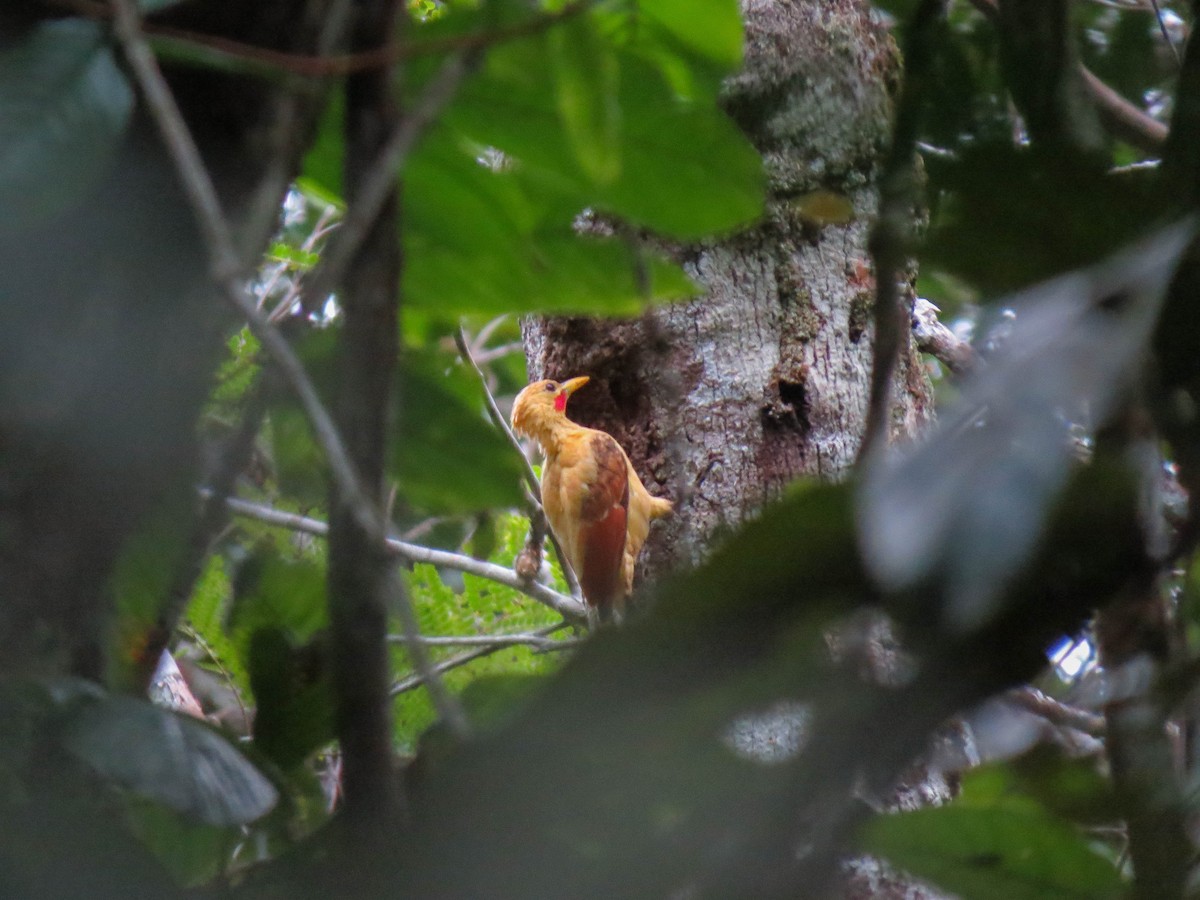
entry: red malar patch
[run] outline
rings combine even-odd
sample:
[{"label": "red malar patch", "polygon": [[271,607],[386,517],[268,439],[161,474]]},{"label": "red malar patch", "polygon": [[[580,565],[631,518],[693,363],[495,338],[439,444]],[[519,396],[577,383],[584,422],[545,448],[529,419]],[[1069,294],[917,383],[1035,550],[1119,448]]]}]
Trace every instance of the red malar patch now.
[{"label": "red malar patch", "polygon": [[567,397],[566,392],[558,394],[555,398],[554,405],[557,412],[564,412],[566,407]]}]

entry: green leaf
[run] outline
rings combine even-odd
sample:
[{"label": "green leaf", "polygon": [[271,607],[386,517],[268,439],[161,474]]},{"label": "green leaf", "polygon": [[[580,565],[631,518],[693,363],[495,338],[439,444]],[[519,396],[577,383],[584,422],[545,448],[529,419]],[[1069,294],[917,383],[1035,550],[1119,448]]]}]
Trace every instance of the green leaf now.
[{"label": "green leaf", "polygon": [[558,110],[577,161],[588,178],[599,185],[611,184],[621,172],[620,142],[621,114],[617,101],[620,71],[617,59],[596,33],[589,18],[579,17],[550,31],[548,43],[555,75],[555,87]]},{"label": "green leaf", "polygon": [[0,52],[0,207],[5,211],[0,230],[13,231],[44,223],[79,201],[108,172],[130,118],[135,97],[97,23],[73,18],[41,23]]},{"label": "green leaf", "polygon": [[296,641],[306,641],[327,625],[328,617],[325,601],[325,581],[323,568],[312,561],[285,559],[267,550],[244,563],[236,578],[234,604],[230,618],[230,627],[240,646],[247,647],[251,635],[261,627],[279,628]]},{"label": "green leaf", "polygon": [[220,874],[241,835],[238,830],[195,822],[168,808],[147,802],[132,800],[128,807],[131,830],[158,858],[181,886],[191,887],[203,884]]},{"label": "green leaf", "polygon": [[303,161],[300,186],[307,191],[312,191],[328,201],[339,202],[343,195],[343,165],[345,148],[344,127],[344,103],[343,94],[341,90],[333,92],[331,100],[326,104],[319,121],[315,139],[310,145]]},{"label": "green leaf", "polygon": [[1097,851],[1073,828],[1036,809],[978,808],[955,805],[880,816],[870,821],[861,833],[861,848],[968,900],[1099,900],[1122,895],[1124,884],[1114,865]]},{"label": "green leaf", "polygon": [[135,792],[212,825],[231,825],[249,823],[270,811],[279,797],[273,785],[230,744],[226,738],[205,724],[129,697],[115,696],[82,705],[66,720],[61,735],[63,746],[103,776]]},{"label": "green leaf", "polygon": [[[635,275],[637,260],[624,242],[577,235],[572,227],[580,205],[513,166],[488,167],[479,161],[480,151],[443,128],[426,140],[407,169],[405,250],[408,262],[403,280],[410,305],[444,313],[538,311],[632,315],[642,310],[645,302]],[[677,265],[647,253],[652,301],[692,296],[697,289]]]},{"label": "green leaf", "polygon": [[249,695],[250,685],[243,659],[243,653],[231,638],[227,626],[226,619],[231,597],[231,587],[225,572],[225,561],[219,556],[213,556],[207,564],[189,602],[184,619],[200,641],[202,650],[213,657],[212,662],[228,675],[234,689],[243,699]]},{"label": "green leaf", "polygon": [[251,683],[256,703],[256,713],[253,728],[255,746],[284,771],[289,771],[304,762],[313,752],[334,739],[333,701],[323,643],[319,638],[304,646],[296,646],[281,627],[261,627],[253,633],[249,651],[249,664]]},{"label": "green leaf", "polygon": [[645,16],[660,25],[673,37],[690,50],[728,70],[733,70],[742,62],[743,26],[738,4],[733,0],[708,0],[701,2],[694,0],[642,0],[637,7]]},{"label": "green leaf", "polygon": [[620,73],[616,102],[620,110],[621,126],[618,145],[620,176],[608,183],[599,182],[580,166],[561,121],[546,35],[502,45],[491,52],[483,70],[467,82],[445,115],[446,122],[476,144],[500,148],[526,171],[575,196],[579,207],[589,206],[674,237],[692,239],[746,225],[761,213],[764,182],[759,154],[712,100],[692,101],[679,96],[656,66],[629,50],[614,50]]},{"label": "green leaf", "polygon": [[427,510],[470,512],[491,507],[514,506],[520,504],[521,463],[515,451],[497,429],[483,417],[479,385],[458,365],[447,366],[447,358],[409,350],[402,361],[399,436],[393,443],[392,464],[403,494],[411,504]]}]

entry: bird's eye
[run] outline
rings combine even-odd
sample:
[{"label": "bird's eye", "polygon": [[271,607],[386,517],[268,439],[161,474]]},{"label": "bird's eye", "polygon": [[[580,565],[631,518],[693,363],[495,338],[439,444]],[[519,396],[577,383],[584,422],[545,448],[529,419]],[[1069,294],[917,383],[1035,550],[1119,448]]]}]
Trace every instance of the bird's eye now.
[{"label": "bird's eye", "polygon": [[550,392],[556,390],[556,386],[554,382],[547,382],[544,386],[544,390]]}]

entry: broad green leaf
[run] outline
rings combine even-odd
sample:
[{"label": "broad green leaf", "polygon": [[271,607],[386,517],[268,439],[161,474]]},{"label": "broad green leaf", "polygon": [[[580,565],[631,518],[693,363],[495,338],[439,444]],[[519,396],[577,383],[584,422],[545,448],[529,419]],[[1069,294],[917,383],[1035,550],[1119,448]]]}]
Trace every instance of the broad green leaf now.
[{"label": "broad green leaf", "polygon": [[181,886],[192,887],[204,884],[222,872],[235,845],[242,837],[239,830],[196,822],[168,808],[132,797],[129,806],[129,818],[131,829],[138,837],[158,858]]},{"label": "broad green leaf", "polygon": [[513,506],[520,504],[520,462],[514,449],[493,425],[484,418],[479,389],[460,367],[447,368],[445,358],[409,351],[402,361],[399,434],[392,447],[393,469],[407,502],[425,510],[468,512],[494,507]]},{"label": "broad green leaf", "polygon": [[677,95],[657,67],[629,51],[615,51],[621,70],[616,101],[620,109],[620,176],[610,183],[597,182],[580,165],[560,119],[546,35],[512,42],[492,51],[482,71],[466,83],[446,114],[446,122],[479,145],[496,147],[510,155],[518,165],[577,195],[580,208],[589,205],[677,238],[694,238],[748,224],[761,213],[763,185],[760,156],[728,118],[712,103],[690,102]]},{"label": "broad green leaf", "polygon": [[129,121],[135,97],[98,23],[75,18],[40,23],[0,52],[0,207],[5,211],[0,230],[12,231],[44,223],[79,201],[108,171]]},{"label": "broad green leaf", "polygon": [[127,687],[149,677],[157,662],[157,655],[149,656],[149,645],[168,636],[161,633],[161,616],[172,601],[171,593],[187,553],[188,540],[194,523],[195,499],[191,485],[176,485],[173,490],[165,492],[161,501],[123,546],[108,586],[114,600],[117,615],[114,629],[115,645],[108,656],[109,670],[105,676],[111,686]]},{"label": "broad green leaf", "polygon": [[550,31],[548,45],[552,57],[558,110],[569,142],[581,168],[591,181],[603,185],[611,184],[620,174],[621,164],[620,147],[621,111],[618,105],[619,63],[613,52],[595,32],[589,19],[580,17]]},{"label": "broad green leaf", "polygon": [[236,579],[234,604],[230,614],[230,628],[244,655],[254,631],[266,627],[281,629],[288,637],[296,641],[307,641],[328,623],[325,599],[325,580],[323,568],[311,560],[287,560],[271,552],[263,552],[244,563]]},{"label": "broad green leaf", "polygon": [[1122,896],[1124,884],[1113,863],[1092,848],[1078,831],[1038,810],[969,807],[954,805],[879,816],[868,823],[861,833],[860,847],[915,875],[969,900],[1100,900]]},{"label": "broad green leaf", "polygon": [[265,626],[254,630],[249,649],[249,671],[256,707],[253,731],[255,747],[284,771],[289,771],[304,762],[311,754],[334,739],[333,702],[323,641],[319,637],[305,646],[296,646],[282,628]]},{"label": "broad green leaf", "polygon": [[637,8],[647,17],[660,25],[671,35],[690,50],[729,70],[736,68],[742,60],[743,30],[741,15],[736,0],[641,0]]},{"label": "broad green leaf", "polygon": [[[624,242],[577,235],[572,227],[580,205],[515,166],[487,166],[480,161],[478,148],[455,141],[453,135],[442,129],[425,142],[407,169],[405,246],[408,263],[403,277],[409,304],[438,312],[556,311],[581,313],[636,314],[645,304],[635,275],[637,261]],[[694,295],[696,288],[676,265],[647,252],[652,300],[674,299]]]},{"label": "broad green leaf", "polygon": [[327,200],[340,200],[344,195],[342,179],[345,147],[344,126],[344,102],[341,90],[333,91],[331,100],[326,104],[319,121],[315,139],[310,145],[303,161],[300,185],[302,189],[311,190]]},{"label": "broad green leaf", "polygon": [[207,725],[130,697],[114,696],[81,705],[64,723],[61,738],[63,746],[101,775],[141,795],[211,825],[245,824],[259,818],[274,806],[279,796],[273,786],[227,739]]}]

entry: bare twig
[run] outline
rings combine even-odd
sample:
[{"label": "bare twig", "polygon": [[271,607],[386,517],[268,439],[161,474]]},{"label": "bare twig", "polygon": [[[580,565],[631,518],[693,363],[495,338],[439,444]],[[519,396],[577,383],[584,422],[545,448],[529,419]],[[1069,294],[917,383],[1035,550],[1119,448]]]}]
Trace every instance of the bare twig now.
[{"label": "bare twig", "polygon": [[490,348],[484,349],[476,354],[476,361],[482,365],[523,350],[523,345],[520,341],[516,341]]},{"label": "bare twig", "polygon": [[435,707],[452,734],[461,739],[469,737],[471,732],[470,725],[462,706],[445,685],[440,677],[441,671],[434,665],[428,646],[421,636],[419,623],[414,609],[401,583],[393,571],[388,585],[398,594],[404,592],[403,596],[396,596],[393,606],[397,611],[404,629],[401,639],[416,669],[417,676],[429,692]]},{"label": "bare twig", "polygon": [[[587,618],[583,603],[576,598],[561,594],[542,584],[524,580],[509,568],[478,560],[468,556],[429,548],[390,538],[386,541],[387,551],[409,563],[421,563],[455,570],[486,579],[519,591],[554,610],[573,623],[585,623]],[[235,498],[225,501],[234,514],[298,532],[324,537],[328,534],[328,524],[319,520]]]},{"label": "bare twig", "polygon": [[[338,77],[385,68],[408,59],[452,52],[483,50],[500,43],[536,35],[561,22],[585,12],[594,0],[576,0],[555,11],[545,13],[522,22],[474,33],[391,43],[372,50],[336,55],[320,52],[316,55],[298,54],[241,42],[218,35],[206,34],[149,22],[144,29],[148,35],[167,40],[176,45],[190,45],[202,48],[212,57],[225,60],[232,65],[264,74],[286,74],[310,77]],[[71,11],[90,18],[104,19],[113,14],[108,5],[100,0],[42,0],[46,5]]]},{"label": "bare twig", "polygon": [[[511,644],[494,643],[489,645],[462,653],[441,661],[433,667],[435,672],[440,675],[503,649]],[[390,693],[393,697],[418,687],[424,682],[419,672],[397,682],[390,688]],[[562,622],[536,631],[535,635],[544,637],[565,626]]]},{"label": "bare twig", "polygon": [[[1084,86],[1096,106],[1102,126],[1115,136],[1146,152],[1161,153],[1169,131],[1166,126],[1123,97],[1081,64],[1080,69]],[[996,0],[969,0],[973,6],[993,24],[997,23],[999,13]]]},{"label": "bare twig", "polygon": [[202,635],[193,628],[187,625],[182,625],[181,630],[188,639],[193,641],[214,665],[232,694],[239,708],[242,722],[247,723],[247,728],[253,719],[248,712],[240,691],[223,661]]},{"label": "bare twig", "polygon": [[140,14],[134,0],[112,0],[115,17],[114,29],[175,166],[198,223],[210,260],[210,274],[225,298],[245,320],[303,406],[317,440],[326,456],[332,473],[354,515],[365,530],[381,538],[384,534],[382,519],[360,485],[339,434],[309,377],[288,343],[258,309],[242,283],[243,271],[229,227],[212,181],[193,138],[141,30]]},{"label": "bare twig", "polygon": [[398,173],[419,139],[453,97],[460,83],[477,63],[480,50],[449,57],[430,81],[419,98],[398,124],[359,186],[339,232],[330,241],[319,264],[305,281],[300,297],[301,306],[308,313],[313,312],[337,286],[395,186]]},{"label": "bare twig", "polygon": [[519,441],[506,420],[488,386],[485,374],[475,359],[467,341],[465,329],[461,326],[455,334],[456,345],[463,358],[472,368],[478,377],[484,393],[486,408],[493,423],[505,436],[523,463],[523,473],[527,488],[526,498],[530,508],[531,523],[535,533],[544,534],[552,545],[571,594],[576,597],[582,596],[579,583],[557,539],[546,525],[545,513],[537,498],[540,494],[540,483]]},{"label": "bare twig", "polygon": [[1178,68],[1182,68],[1182,59],[1177,46],[1171,38],[1169,31],[1163,18],[1162,12],[1158,0],[1150,0],[1151,5],[1159,27],[1161,35],[1171,50]]},{"label": "bare twig", "polygon": [[461,325],[454,336],[456,346],[464,361],[468,363],[476,374],[482,386],[488,415],[496,427],[507,439],[523,463],[522,473],[526,483],[535,495],[540,491],[540,483],[535,472],[528,460],[520,443],[500,409],[488,386],[485,374],[475,359],[467,340],[465,329]]},{"label": "bare twig", "polygon": [[961,340],[948,328],[939,321],[937,314],[939,310],[936,306],[924,298],[918,297],[915,302],[912,317],[912,332],[918,349],[933,356],[942,363],[956,376],[964,376],[975,366],[977,359],[975,352],[969,343]]},{"label": "bare twig", "polygon": [[1003,696],[1012,703],[1056,725],[1073,729],[1095,737],[1103,736],[1107,726],[1103,716],[1061,702],[1032,687],[1026,686],[1012,690]]},{"label": "bare twig", "polygon": [[1169,130],[1167,126],[1128,101],[1088,69],[1080,66],[1083,82],[1096,106],[1102,124],[1110,133],[1143,151],[1151,153],[1161,153],[1166,142]]},{"label": "bare twig", "polygon": [[[528,646],[538,650],[558,650],[569,649],[579,645],[582,641],[578,639],[555,639],[536,632],[528,632],[516,634],[445,636],[421,636],[418,641],[427,646]],[[395,643],[406,642],[404,635],[389,635],[389,641]],[[567,627],[565,622],[559,627]]]}]

